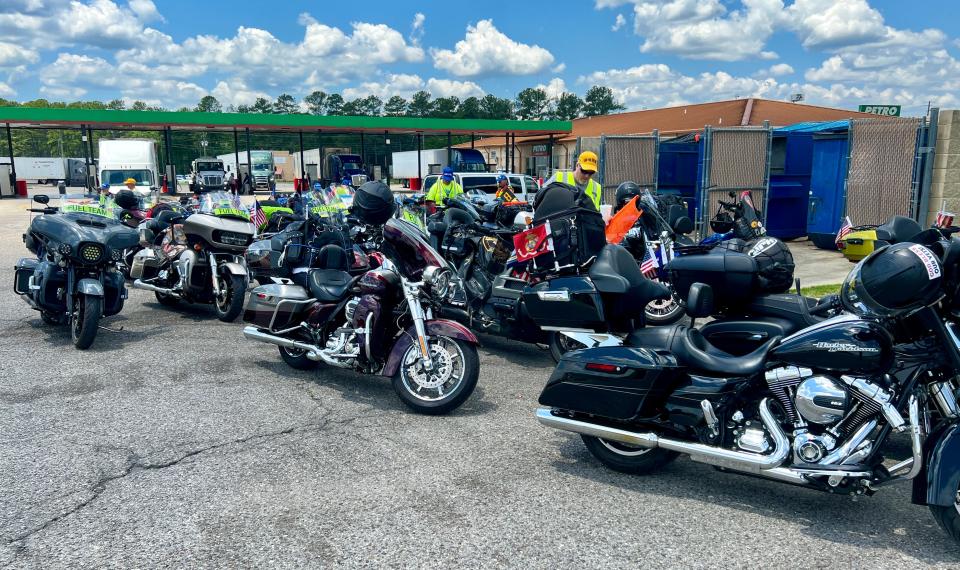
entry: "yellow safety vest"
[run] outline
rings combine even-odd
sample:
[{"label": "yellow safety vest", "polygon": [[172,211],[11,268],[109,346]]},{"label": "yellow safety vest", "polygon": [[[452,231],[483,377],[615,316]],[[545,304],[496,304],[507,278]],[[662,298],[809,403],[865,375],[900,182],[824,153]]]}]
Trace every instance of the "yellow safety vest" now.
[{"label": "yellow safety vest", "polygon": [[[600,211],[600,207],[602,194],[602,189],[601,185],[591,178],[586,187],[585,192],[591,199],[597,211]],[[555,180],[575,187],[577,186],[573,171],[558,171],[556,173]]]},{"label": "yellow safety vest", "polygon": [[444,185],[439,178],[431,187],[425,197],[425,200],[434,202],[441,205],[444,199],[451,199],[463,194],[462,188],[455,180],[451,181],[449,185]]}]

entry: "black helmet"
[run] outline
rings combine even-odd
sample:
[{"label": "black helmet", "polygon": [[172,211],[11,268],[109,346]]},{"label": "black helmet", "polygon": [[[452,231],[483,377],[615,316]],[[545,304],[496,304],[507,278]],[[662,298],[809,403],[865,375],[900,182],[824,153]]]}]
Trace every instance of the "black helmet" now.
[{"label": "black helmet", "polygon": [[710,226],[713,232],[719,234],[728,233],[734,229],[734,222],[731,216],[725,212],[721,212],[710,221]]},{"label": "black helmet", "polygon": [[354,215],[366,224],[377,225],[386,223],[393,215],[396,209],[396,204],[393,193],[387,185],[380,181],[369,181],[360,186],[356,191],[351,210]]},{"label": "black helmet", "polygon": [[139,200],[132,190],[124,189],[117,193],[114,199],[114,203],[119,207],[126,210],[135,210],[139,208],[140,204]]},{"label": "black helmet", "polygon": [[943,269],[940,259],[928,248],[919,244],[901,243],[879,249],[861,261],[848,275],[841,288],[841,299],[846,310],[863,317],[893,317],[905,315],[917,309],[934,304],[941,298]]},{"label": "black helmet", "polygon": [[632,198],[641,194],[641,189],[637,183],[631,181],[627,181],[620,184],[617,188],[615,198],[616,202],[615,209],[618,211],[626,205]]}]

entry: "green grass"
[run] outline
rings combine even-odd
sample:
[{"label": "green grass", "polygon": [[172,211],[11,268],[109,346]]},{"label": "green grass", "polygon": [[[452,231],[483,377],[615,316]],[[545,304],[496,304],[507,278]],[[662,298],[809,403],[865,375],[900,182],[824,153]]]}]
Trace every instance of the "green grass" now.
[{"label": "green grass", "polygon": [[807,287],[801,287],[801,293],[805,296],[816,298],[820,298],[829,294],[839,293],[841,284],[827,284],[825,285],[818,285]]}]

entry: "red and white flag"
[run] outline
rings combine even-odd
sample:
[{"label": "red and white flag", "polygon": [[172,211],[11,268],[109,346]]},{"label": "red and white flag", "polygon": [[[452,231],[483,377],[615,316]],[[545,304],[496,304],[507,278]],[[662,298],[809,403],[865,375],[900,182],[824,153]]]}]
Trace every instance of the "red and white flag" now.
[{"label": "red and white flag", "polygon": [[514,235],[513,240],[518,262],[524,262],[549,252],[554,252],[554,247],[551,235],[549,221],[541,225]]},{"label": "red and white flag", "polygon": [[264,212],[260,206],[259,202],[255,200],[253,208],[253,212],[251,217],[251,221],[254,225],[258,229],[266,223],[266,217]]},{"label": "red and white flag", "polygon": [[837,245],[842,241],[844,237],[852,231],[853,226],[849,216],[846,216],[843,223],[840,228],[837,234],[835,241]]},{"label": "red and white flag", "polygon": [[640,265],[640,269],[643,274],[649,278],[655,278],[657,275],[657,268],[659,267],[659,263],[655,251],[648,241],[646,244],[646,252]]}]

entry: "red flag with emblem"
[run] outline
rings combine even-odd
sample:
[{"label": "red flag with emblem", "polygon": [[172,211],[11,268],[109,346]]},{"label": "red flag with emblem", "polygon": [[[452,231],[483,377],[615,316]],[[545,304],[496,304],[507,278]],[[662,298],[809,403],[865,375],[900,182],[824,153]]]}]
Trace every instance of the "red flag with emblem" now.
[{"label": "red flag with emblem", "polygon": [[550,229],[549,221],[541,225],[519,233],[513,236],[514,245],[518,262],[524,262],[554,250]]}]

